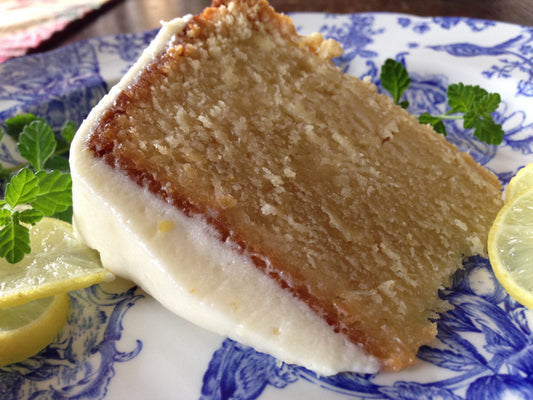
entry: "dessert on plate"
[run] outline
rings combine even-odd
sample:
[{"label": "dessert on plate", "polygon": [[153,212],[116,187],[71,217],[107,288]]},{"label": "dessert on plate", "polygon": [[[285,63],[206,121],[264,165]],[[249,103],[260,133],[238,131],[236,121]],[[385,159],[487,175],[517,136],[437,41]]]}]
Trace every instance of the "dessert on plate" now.
[{"label": "dessert on plate", "polygon": [[83,241],[100,252],[104,265],[118,275],[133,280],[173,312],[197,324],[277,357],[281,361],[302,365],[319,373],[396,371],[416,363],[417,348],[435,338],[437,313],[449,307],[437,294],[467,255],[484,254],[488,230],[502,202],[498,178],[380,93],[373,84],[342,73],[330,60],[342,53],[339,44],[320,35],[298,36],[290,18],[277,13],[263,0],[216,1],[199,16],[190,16],[165,23],[155,40],[126,75],[95,108],[77,132],[71,152],[75,227]]}]

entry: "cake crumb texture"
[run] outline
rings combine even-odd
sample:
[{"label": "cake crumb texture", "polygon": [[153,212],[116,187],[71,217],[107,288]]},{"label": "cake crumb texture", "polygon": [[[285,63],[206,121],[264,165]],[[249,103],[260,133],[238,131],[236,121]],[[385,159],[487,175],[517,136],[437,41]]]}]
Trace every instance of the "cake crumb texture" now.
[{"label": "cake crumb texture", "polygon": [[[135,83],[120,93],[113,106],[103,114],[85,143],[92,153],[188,215],[201,214],[231,245],[252,257],[255,265],[300,299],[352,342],[361,344],[366,352],[380,359],[385,370],[396,371],[415,363],[417,348],[435,338],[437,313],[449,307],[437,295],[466,255],[483,254],[488,230],[502,202],[497,178],[396,105],[388,97],[378,94],[374,85],[342,73],[329,59],[342,53],[337,43],[317,35],[298,37],[290,18],[275,13],[264,0],[217,1],[201,15],[193,18],[160,55],[140,73]],[[162,232],[173,227],[161,224]]]}]

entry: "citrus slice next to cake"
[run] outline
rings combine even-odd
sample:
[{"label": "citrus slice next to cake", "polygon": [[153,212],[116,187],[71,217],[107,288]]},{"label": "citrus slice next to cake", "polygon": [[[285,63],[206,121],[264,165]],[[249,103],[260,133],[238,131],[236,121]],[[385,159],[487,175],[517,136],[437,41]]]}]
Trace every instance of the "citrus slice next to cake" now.
[{"label": "citrus slice next to cake", "polygon": [[0,309],[0,367],[21,361],[37,353],[54,340],[66,322],[70,308],[70,296],[66,293],[39,299],[7,309]]},{"label": "citrus slice next to cake", "polygon": [[489,234],[488,247],[490,261],[496,277],[512,298],[529,308],[533,308],[533,188],[530,189],[510,199],[503,207],[496,218]]}]

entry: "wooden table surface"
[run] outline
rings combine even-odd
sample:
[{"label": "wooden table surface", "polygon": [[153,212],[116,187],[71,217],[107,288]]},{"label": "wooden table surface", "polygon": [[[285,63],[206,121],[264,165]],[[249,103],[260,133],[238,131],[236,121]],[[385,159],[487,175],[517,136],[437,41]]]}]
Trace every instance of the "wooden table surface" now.
[{"label": "wooden table surface", "polygon": [[[397,12],[425,16],[463,16],[494,20],[533,26],[533,0],[270,0],[271,5],[279,12],[313,11],[335,13],[376,12]],[[198,15],[212,0],[114,0],[101,9],[74,24],[64,31],[54,36],[33,52],[49,50],[72,42],[110,34],[140,32],[159,27],[161,20],[167,20],[190,13]]]}]

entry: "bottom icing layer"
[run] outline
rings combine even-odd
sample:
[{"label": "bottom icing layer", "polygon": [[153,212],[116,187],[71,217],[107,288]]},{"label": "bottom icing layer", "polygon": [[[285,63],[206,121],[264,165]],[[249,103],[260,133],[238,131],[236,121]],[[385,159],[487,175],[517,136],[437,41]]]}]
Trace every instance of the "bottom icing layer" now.
[{"label": "bottom icing layer", "polygon": [[135,184],[100,160],[93,158],[90,151],[76,150],[72,170],[73,178],[74,222],[77,232],[86,243],[100,252],[103,264],[117,275],[132,280],[172,312],[202,327],[254,347],[258,351],[269,353],[282,361],[301,365],[323,375],[328,375],[343,371],[371,373],[379,369],[378,361],[338,334],[302,302],[286,291],[256,268],[250,258],[233,249],[230,243],[223,243],[201,217],[189,217]]}]

